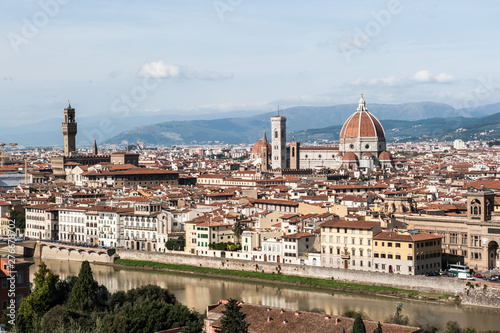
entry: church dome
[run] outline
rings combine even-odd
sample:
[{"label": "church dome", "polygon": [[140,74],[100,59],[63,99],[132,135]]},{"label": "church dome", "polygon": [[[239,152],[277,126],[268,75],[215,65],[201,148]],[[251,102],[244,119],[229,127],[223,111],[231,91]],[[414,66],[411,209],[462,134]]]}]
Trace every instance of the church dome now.
[{"label": "church dome", "polygon": [[355,113],[350,116],[343,126],[340,133],[340,139],[350,138],[369,137],[373,137],[385,140],[385,133],[382,126],[376,117],[367,111],[364,99],[362,94],[361,96],[358,107]]},{"label": "church dome", "polygon": [[391,161],[392,159],[392,157],[390,153],[386,151],[382,151],[384,152],[380,153],[379,158],[380,161]]},{"label": "church dome", "polygon": [[270,156],[272,147],[271,145],[267,140],[265,131],[264,131],[262,139],[257,141],[253,146],[252,151],[251,149],[251,154],[261,154],[261,150],[264,144],[266,144],[268,148],[268,153]]},{"label": "church dome", "polygon": [[356,156],[357,155],[351,152],[347,152],[347,153],[343,155],[342,160],[343,161],[358,161],[358,157]]}]

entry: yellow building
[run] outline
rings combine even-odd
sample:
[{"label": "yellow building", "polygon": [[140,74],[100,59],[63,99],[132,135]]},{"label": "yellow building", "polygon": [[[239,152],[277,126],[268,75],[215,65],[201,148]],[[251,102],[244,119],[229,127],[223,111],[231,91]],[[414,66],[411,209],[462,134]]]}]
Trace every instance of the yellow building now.
[{"label": "yellow building", "polygon": [[321,224],[321,265],[327,267],[332,267],[350,269],[365,270],[372,271],[372,237],[380,231],[380,226],[379,222],[358,221],[349,221],[341,219],[332,219]]},{"label": "yellow building", "polygon": [[384,231],[373,237],[373,271],[410,275],[419,275],[441,270],[441,237],[427,233],[410,230],[397,230],[395,231]]}]

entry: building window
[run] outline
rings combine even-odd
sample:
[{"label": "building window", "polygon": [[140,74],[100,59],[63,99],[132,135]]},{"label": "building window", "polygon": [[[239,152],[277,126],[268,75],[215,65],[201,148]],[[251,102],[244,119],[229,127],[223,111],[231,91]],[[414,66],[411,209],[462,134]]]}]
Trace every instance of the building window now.
[{"label": "building window", "polygon": [[395,247],[398,248],[402,247],[401,246],[401,243],[395,243]]},{"label": "building window", "polygon": [[390,242],[388,242],[387,246],[390,247],[392,247],[392,243]]}]

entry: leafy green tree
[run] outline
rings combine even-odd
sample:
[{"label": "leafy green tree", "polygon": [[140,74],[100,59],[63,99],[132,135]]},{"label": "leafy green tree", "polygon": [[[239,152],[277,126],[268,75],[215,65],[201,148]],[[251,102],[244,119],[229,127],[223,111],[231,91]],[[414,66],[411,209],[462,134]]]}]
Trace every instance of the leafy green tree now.
[{"label": "leafy green tree", "polygon": [[467,327],[464,332],[465,333],[477,333],[476,329],[468,327]]},{"label": "leafy green tree", "polygon": [[396,303],[396,309],[395,313],[386,320],[386,322],[402,325],[409,325],[409,319],[408,315],[402,315],[403,305],[401,302],[397,302],[399,303]]},{"label": "leafy green tree", "polygon": [[92,275],[92,271],[90,265],[88,261],[83,261],[81,267],[78,277],[69,295],[67,304],[66,304],[69,309],[84,311],[88,311],[92,310],[96,307],[97,303],[97,299],[98,283],[94,279]]},{"label": "leafy green tree", "polygon": [[215,331],[218,333],[248,333],[248,329],[249,325],[245,320],[246,316],[247,315],[240,311],[242,307],[239,305],[237,300],[230,298],[224,307],[226,308],[222,311],[223,315],[220,321],[221,321],[221,328]]},{"label": "leafy green tree", "polygon": [[378,322],[378,326],[377,327],[374,331],[374,333],[382,333],[382,329],[381,324],[382,323]]},{"label": "leafy green tree", "polygon": [[57,292],[57,286],[59,279],[58,275],[56,275],[42,262],[39,266],[34,278],[34,289],[21,303],[16,321],[16,328],[21,332],[33,332],[38,331],[38,327],[42,317],[49,309],[57,304],[58,297]]},{"label": "leafy green tree", "polygon": [[43,333],[62,332],[66,332],[70,331],[70,327],[75,325],[79,318],[80,318],[80,314],[74,311],[69,309],[63,305],[57,305],[48,311],[43,317],[41,321],[41,332]]},{"label": "leafy green tree", "polygon": [[176,239],[169,239],[165,244],[165,245],[168,250],[183,251],[185,247],[186,243],[184,236],[180,236]]},{"label": "leafy green tree", "polygon": [[18,229],[24,230],[25,228],[25,213],[24,209],[19,209],[21,210],[15,209],[9,212],[9,219],[14,221],[15,223],[15,228],[20,228]]},{"label": "leafy green tree", "polygon": [[446,324],[446,328],[444,332],[445,333],[461,333],[461,330],[457,322],[458,321],[448,321]]},{"label": "leafy green tree", "polygon": [[366,333],[366,329],[363,321],[361,317],[362,316],[357,316],[354,322],[353,327],[351,333]]}]

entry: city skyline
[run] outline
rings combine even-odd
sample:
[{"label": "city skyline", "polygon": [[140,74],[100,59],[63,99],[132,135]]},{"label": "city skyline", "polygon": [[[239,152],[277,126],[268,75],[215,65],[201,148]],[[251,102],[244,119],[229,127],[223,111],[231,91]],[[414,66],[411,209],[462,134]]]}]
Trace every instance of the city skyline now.
[{"label": "city skyline", "polygon": [[371,103],[397,103],[425,101],[443,102],[457,108],[466,108],[498,102],[495,96],[500,87],[498,71],[494,65],[498,47],[490,38],[499,30],[494,21],[500,8],[494,1],[477,4],[463,2],[439,3],[428,6],[397,1],[385,1],[335,4],[316,1],[306,4],[294,2],[268,4],[262,1],[222,0],[185,3],[177,1],[166,4],[122,2],[119,9],[113,3],[89,2],[84,4],[66,0],[47,0],[39,2],[28,1],[2,4],[2,46],[5,51],[0,57],[4,66],[0,80],[3,105],[0,109],[5,126],[58,118],[65,101],[70,98],[78,110],[79,117],[166,114],[194,115],[234,111],[273,111],[279,105],[284,108],[299,105],[330,105],[350,103],[362,92],[369,94]]}]

